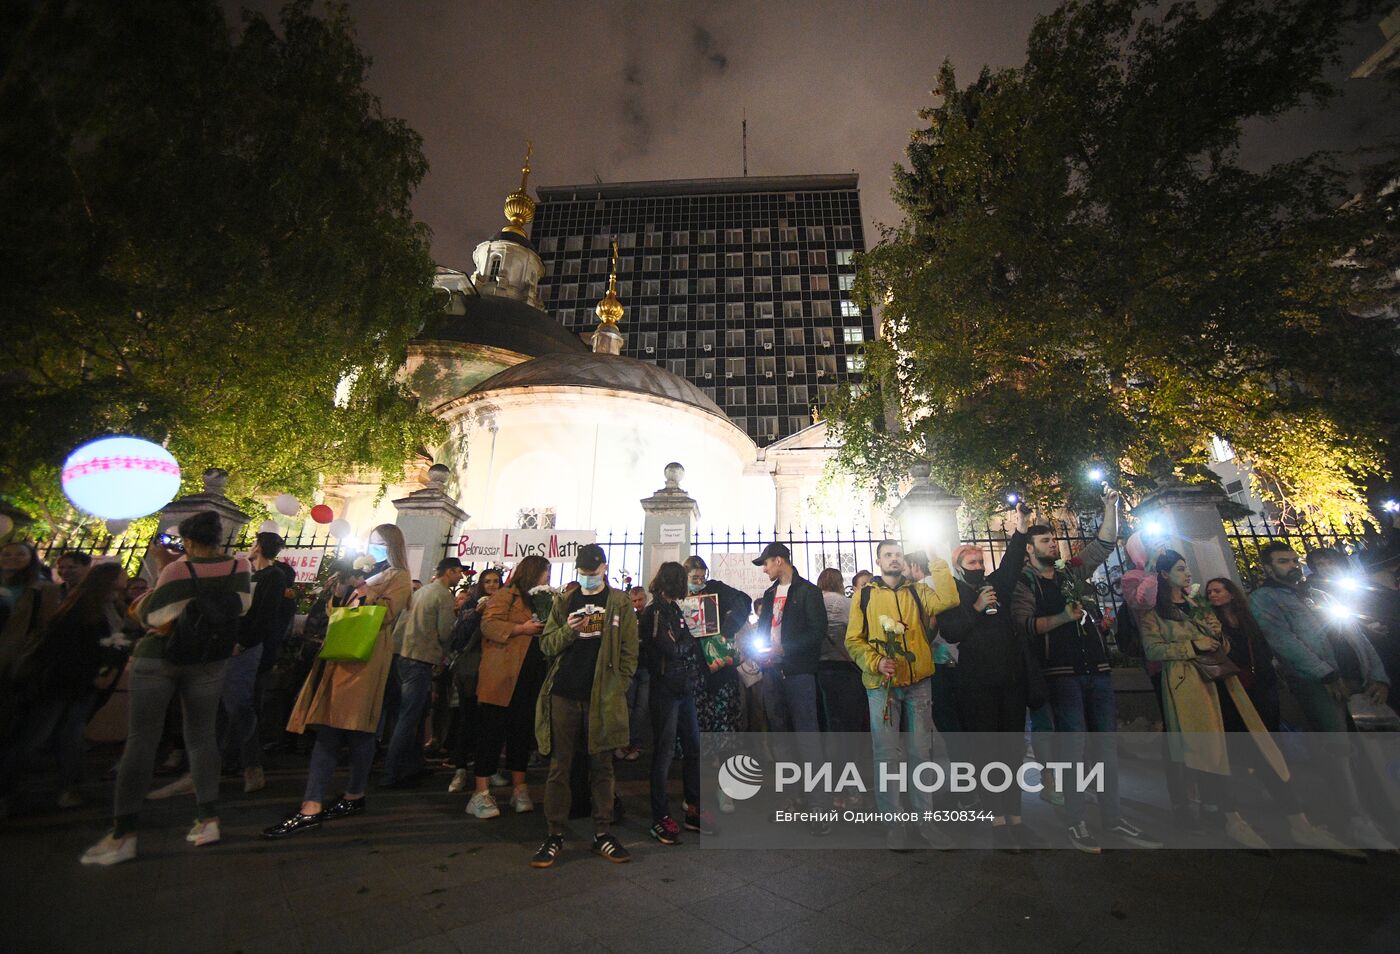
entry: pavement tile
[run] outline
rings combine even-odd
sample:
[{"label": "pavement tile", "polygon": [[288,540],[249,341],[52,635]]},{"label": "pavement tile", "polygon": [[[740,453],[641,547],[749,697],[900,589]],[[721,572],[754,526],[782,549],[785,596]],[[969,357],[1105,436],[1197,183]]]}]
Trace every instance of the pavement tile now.
[{"label": "pavement tile", "polygon": [[662,951],[672,954],[728,954],[746,947],[745,942],[684,911],[670,910],[663,915],[629,925],[621,925],[617,934],[608,941],[607,948],[617,954],[655,954]]},{"label": "pavement tile", "polygon": [[750,884],[702,899],[685,906],[685,910],[708,923],[745,942],[752,943],[775,932],[812,916],[812,910],[754,884]]},{"label": "pavement tile", "polygon": [[[884,950],[868,931],[846,922],[831,914],[818,914],[811,918],[792,924],[757,941],[752,945],[753,949],[768,954],[851,954]],[[934,947],[925,940],[926,949],[931,951]]]}]

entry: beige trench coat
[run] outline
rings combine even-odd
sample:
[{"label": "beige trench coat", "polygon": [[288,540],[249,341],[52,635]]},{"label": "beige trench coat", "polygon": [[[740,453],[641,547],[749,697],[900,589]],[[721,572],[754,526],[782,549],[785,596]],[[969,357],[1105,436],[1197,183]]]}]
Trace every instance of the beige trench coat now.
[{"label": "beige trench coat", "polygon": [[377,732],[387,682],[394,653],[392,631],[399,616],[408,606],[412,593],[412,579],[408,570],[390,568],[369,579],[364,605],[384,605],[387,611],[371,657],[366,663],[316,660],[297,699],[287,726],[288,731],[302,734],[308,727],[327,726],[362,732]]},{"label": "beige trench coat", "polygon": [[1204,679],[1191,660],[1196,654],[1194,640],[1210,637],[1220,640],[1227,650],[1229,645],[1214,614],[1208,611],[1202,619],[1165,619],[1149,608],[1140,618],[1141,640],[1147,660],[1163,662],[1161,679],[1165,730],[1173,759],[1194,770],[1224,775],[1230,773],[1225,731],[1217,687],[1222,687],[1229,695],[1249,731],[1250,737],[1278,776],[1286,782],[1290,771],[1236,675],[1214,682]]},{"label": "beige trench coat", "polygon": [[531,619],[533,612],[532,604],[523,598],[514,586],[502,586],[489,600],[483,610],[481,618],[481,658],[478,677],[477,699],[479,703],[505,707],[509,705],[528,650],[537,637],[512,634],[515,626]]}]

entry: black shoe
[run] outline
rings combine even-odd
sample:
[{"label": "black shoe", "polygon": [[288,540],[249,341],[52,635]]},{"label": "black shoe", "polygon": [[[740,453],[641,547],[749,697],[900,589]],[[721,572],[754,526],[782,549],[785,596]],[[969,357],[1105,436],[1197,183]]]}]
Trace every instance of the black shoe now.
[{"label": "black shoe", "polygon": [[1049,847],[1048,842],[1033,829],[1024,823],[1007,825],[1013,838],[1022,850],[1041,850]]},{"label": "black shoe", "polygon": [[592,852],[614,863],[625,863],[631,860],[630,852],[613,836],[609,833],[604,833],[596,837],[591,847]]},{"label": "black shoe", "polygon": [[1011,826],[1007,825],[1001,825],[992,827],[992,846],[994,850],[1010,853],[1020,853],[1022,847],[1017,840]]},{"label": "black shoe", "polygon": [[1162,842],[1136,826],[1120,818],[1112,826],[1107,829],[1107,834],[1135,847],[1147,849],[1157,849],[1163,847]]},{"label": "black shoe", "polygon": [[267,839],[278,839],[288,837],[303,831],[316,829],[321,826],[324,813],[313,815],[305,815],[298,811],[292,814],[279,824],[264,829],[263,837]]},{"label": "black shoe", "polygon": [[1072,847],[1082,852],[1093,854],[1101,854],[1101,846],[1088,830],[1086,823],[1081,821],[1077,825],[1069,826],[1067,830],[1069,841]]},{"label": "black shoe", "polygon": [[562,850],[564,839],[559,835],[549,835],[532,858],[530,862],[531,867],[538,868],[547,868],[553,864]]},{"label": "black shoe", "polygon": [[341,797],[322,811],[321,816],[323,822],[363,813],[366,809],[366,798],[362,796],[358,799],[348,799]]}]

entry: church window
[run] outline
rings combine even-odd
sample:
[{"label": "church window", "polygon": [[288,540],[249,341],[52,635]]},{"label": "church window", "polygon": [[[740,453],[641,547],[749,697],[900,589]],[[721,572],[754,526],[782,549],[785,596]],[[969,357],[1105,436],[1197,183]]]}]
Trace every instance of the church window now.
[{"label": "church window", "polygon": [[489,269],[489,278],[493,281],[498,280],[502,265],[502,257],[498,255],[491,258]]},{"label": "church window", "polygon": [[530,507],[519,509],[517,517],[518,528],[534,530],[556,529],[556,512],[554,507]]}]

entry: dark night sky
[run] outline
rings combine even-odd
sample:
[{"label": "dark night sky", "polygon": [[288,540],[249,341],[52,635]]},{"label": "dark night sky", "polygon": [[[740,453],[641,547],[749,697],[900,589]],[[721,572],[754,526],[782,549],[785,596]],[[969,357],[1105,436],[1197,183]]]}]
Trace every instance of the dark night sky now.
[{"label": "dark night sky", "polygon": [[[469,266],[470,249],[500,226],[502,200],[516,184],[525,139],[535,140],[533,184],[736,176],[741,172],[740,120],[748,112],[750,175],[855,171],[859,173],[867,225],[897,219],[888,191],[891,165],[900,159],[918,108],[928,104],[936,70],[946,56],[969,81],[983,64],[1013,66],[1024,62],[1025,40],[1036,14],[1055,8],[1054,0],[952,0],[857,3],[846,0],[782,3],[725,0],[581,3],[576,0],[476,0],[350,0],[359,40],[374,62],[369,82],[388,114],[403,118],[422,135],[430,169],[415,198],[415,214],[432,228],[434,256],[442,265]],[[1400,131],[1400,119],[1383,105],[1378,82],[1347,80],[1343,95],[1327,112],[1295,115],[1252,129],[1244,152],[1247,162],[1274,161],[1318,148],[1351,148]],[[1375,25],[1357,31],[1345,58],[1343,76],[1383,39]],[[281,2],[228,3],[274,14]]]}]

